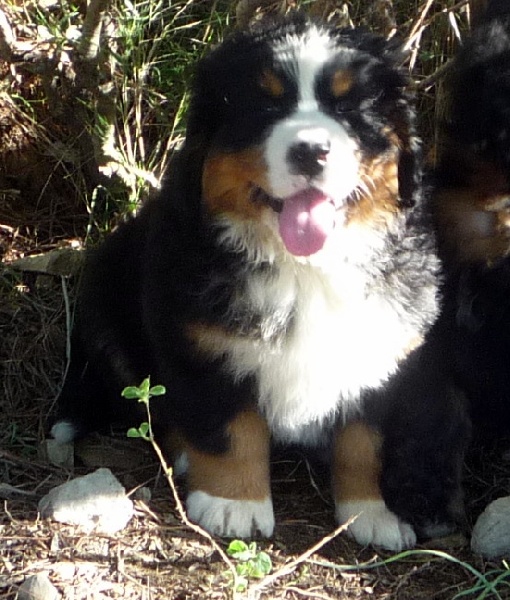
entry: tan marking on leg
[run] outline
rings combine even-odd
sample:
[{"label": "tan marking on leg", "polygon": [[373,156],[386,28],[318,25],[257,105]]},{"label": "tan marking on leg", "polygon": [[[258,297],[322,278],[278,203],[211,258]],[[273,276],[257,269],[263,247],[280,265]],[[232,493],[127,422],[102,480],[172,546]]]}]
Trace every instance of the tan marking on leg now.
[{"label": "tan marking on leg", "polygon": [[336,503],[363,500],[381,500],[382,496],[380,491],[379,480],[381,472],[381,466],[379,452],[382,441],[381,436],[373,429],[361,421],[357,421],[347,425],[337,433],[334,450],[332,483],[334,496]]},{"label": "tan marking on leg", "polygon": [[201,490],[213,496],[238,500],[264,500],[270,496],[269,454],[270,441],[269,430],[264,419],[256,411],[246,411],[237,415],[227,428],[230,443],[227,452],[217,455],[209,454],[188,446],[189,471],[188,480],[190,491]]}]

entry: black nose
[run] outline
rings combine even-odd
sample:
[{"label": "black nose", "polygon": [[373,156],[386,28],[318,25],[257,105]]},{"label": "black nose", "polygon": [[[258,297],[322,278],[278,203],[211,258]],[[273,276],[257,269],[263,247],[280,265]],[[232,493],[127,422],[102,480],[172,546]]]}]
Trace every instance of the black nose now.
[{"label": "black nose", "polygon": [[302,141],[294,144],[289,148],[287,158],[290,165],[295,173],[305,175],[311,178],[318,176],[323,170],[327,161],[327,156],[330,150],[330,145],[329,141],[319,143]]}]

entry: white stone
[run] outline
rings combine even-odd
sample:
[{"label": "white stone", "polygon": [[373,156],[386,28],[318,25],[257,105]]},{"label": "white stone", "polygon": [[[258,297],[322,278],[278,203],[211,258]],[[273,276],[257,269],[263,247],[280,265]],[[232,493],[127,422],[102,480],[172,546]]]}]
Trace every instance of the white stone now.
[{"label": "white stone", "polygon": [[125,495],[125,490],[109,469],[101,468],[93,473],[72,480],[55,488],[39,501],[39,510],[42,517],[54,519],[59,522],[76,525],[88,532],[94,531],[109,534],[114,533],[124,528],[133,515],[133,502]]},{"label": "white stone", "polygon": [[503,556],[510,556],[510,496],[506,496],[498,499],[489,504],[483,512],[478,518],[473,529],[471,541],[471,547],[473,551],[488,558],[493,558]]},{"label": "white stone", "polygon": [[17,594],[17,600],[58,600],[62,597],[53,585],[46,574],[41,572],[28,577],[21,585]]}]

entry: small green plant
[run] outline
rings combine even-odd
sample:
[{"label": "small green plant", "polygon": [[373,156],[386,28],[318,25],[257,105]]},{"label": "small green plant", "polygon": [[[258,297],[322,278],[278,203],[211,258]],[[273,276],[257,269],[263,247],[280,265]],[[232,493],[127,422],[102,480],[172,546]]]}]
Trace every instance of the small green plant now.
[{"label": "small green plant", "polygon": [[226,553],[236,561],[237,561],[235,566],[238,577],[236,583],[236,591],[240,592],[247,589],[249,579],[262,579],[271,572],[272,568],[271,558],[266,552],[258,550],[256,542],[247,543],[241,540],[233,540],[226,549]]},{"label": "small green plant", "polygon": [[141,423],[139,427],[132,427],[127,432],[127,436],[131,438],[140,438],[146,441],[153,441],[152,427],[151,424],[149,407],[150,399],[155,396],[160,396],[165,394],[166,390],[164,386],[158,385],[151,387],[150,382],[150,377],[146,377],[139,386],[130,386],[125,388],[122,392],[122,397],[129,399],[135,399],[144,404],[147,410],[148,421]]},{"label": "small green plant", "polygon": [[220,556],[229,569],[232,577],[234,589],[246,589],[247,580],[238,575],[236,568],[227,554],[208,532],[189,520],[176,488],[173,478],[173,469],[167,462],[153,434],[151,421],[150,402],[152,397],[164,395],[166,391],[165,387],[161,385],[150,386],[150,377],[146,377],[139,386],[130,386],[123,389],[121,396],[127,399],[136,400],[144,405],[147,416],[147,421],[141,423],[139,427],[132,427],[127,432],[127,437],[143,439],[151,444],[160,462],[175,500],[177,510],[183,523],[201,536],[207,539]]}]

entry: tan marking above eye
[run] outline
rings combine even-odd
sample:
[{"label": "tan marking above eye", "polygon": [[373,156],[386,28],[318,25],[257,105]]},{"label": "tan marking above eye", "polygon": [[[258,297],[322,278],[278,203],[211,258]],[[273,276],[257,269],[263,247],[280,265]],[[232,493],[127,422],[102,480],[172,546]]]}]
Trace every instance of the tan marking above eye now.
[{"label": "tan marking above eye", "polygon": [[354,82],[354,78],[352,72],[348,70],[341,69],[336,71],[332,77],[331,82],[331,92],[335,98],[339,98],[343,96],[349,92],[352,87]]},{"label": "tan marking above eye", "polygon": [[259,81],[261,88],[272,96],[276,98],[282,97],[285,90],[284,85],[281,79],[271,70],[265,69],[262,74]]}]

